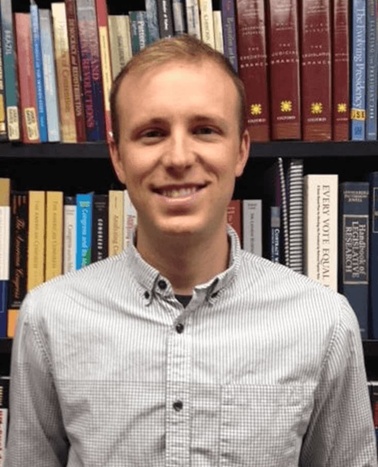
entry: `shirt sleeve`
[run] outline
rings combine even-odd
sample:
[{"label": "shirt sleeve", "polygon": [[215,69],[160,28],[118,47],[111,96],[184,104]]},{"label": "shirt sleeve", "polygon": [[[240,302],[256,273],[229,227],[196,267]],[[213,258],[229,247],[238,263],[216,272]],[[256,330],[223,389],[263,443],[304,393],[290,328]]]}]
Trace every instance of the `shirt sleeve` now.
[{"label": "shirt sleeve", "polygon": [[31,293],[25,298],[19,313],[16,332],[12,349],[10,391],[10,422],[4,467],[59,467],[66,466],[69,446],[62,420],[62,416],[54,383],[51,363],[42,334],[33,321],[32,317],[35,305]]},{"label": "shirt sleeve", "polygon": [[377,467],[377,447],[363,354],[363,349],[357,317],[345,298],[340,296],[340,316],[329,345],[321,370],[320,383],[315,393],[314,408],[308,429],[303,442],[300,465],[308,467]]}]

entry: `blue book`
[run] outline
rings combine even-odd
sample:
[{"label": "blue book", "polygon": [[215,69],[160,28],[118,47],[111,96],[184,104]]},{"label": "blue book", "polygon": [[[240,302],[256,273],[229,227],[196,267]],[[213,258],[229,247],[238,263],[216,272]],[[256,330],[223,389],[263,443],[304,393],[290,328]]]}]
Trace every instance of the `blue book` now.
[{"label": "blue book", "polygon": [[370,191],[370,254],[369,271],[370,275],[369,288],[369,316],[370,332],[369,338],[378,339],[378,171],[369,173]]},{"label": "blue book", "polygon": [[377,21],[377,0],[367,0],[367,22],[366,45],[366,52],[367,56],[366,63],[367,70],[366,81],[366,140],[377,140],[377,99],[378,95],[377,90]]},{"label": "blue book", "polygon": [[59,102],[57,92],[57,85],[55,65],[54,46],[52,28],[51,9],[39,9],[40,28],[41,38],[41,49],[43,66],[44,84],[47,123],[48,141],[51,142],[60,142],[60,136]]},{"label": "blue book", "polygon": [[76,195],[76,203],[77,209],[76,216],[76,269],[79,269],[91,263],[92,233],[92,223],[93,201],[93,192],[88,193],[80,193]]},{"label": "blue book", "polygon": [[8,298],[7,300],[8,292],[8,287],[9,281],[7,280],[0,280],[0,338],[6,338],[7,336],[7,320]]},{"label": "blue book", "polygon": [[339,198],[340,206],[340,262],[341,272],[340,277],[339,290],[348,300],[358,318],[362,339],[367,339],[369,334],[368,311],[369,281],[369,216],[370,207],[369,200],[370,198],[369,181],[347,181],[340,184],[340,194]]},{"label": "blue book", "polygon": [[235,4],[233,0],[221,0],[222,25],[223,33],[224,50],[224,54],[229,60],[237,73],[238,70],[237,40],[236,25]]},{"label": "blue book", "polygon": [[32,37],[32,42],[33,60],[35,80],[36,94],[38,117],[40,136],[41,142],[47,142],[48,140],[46,107],[44,78],[43,67],[41,43],[39,16],[39,10],[34,0],[31,1],[30,8],[31,27]]},{"label": "blue book", "polygon": [[352,26],[351,43],[352,56],[353,58],[351,68],[351,140],[362,141],[366,138],[366,48],[366,0],[352,0],[351,19]]},{"label": "blue book", "polygon": [[148,41],[148,34],[147,25],[146,18],[147,20],[146,12],[141,10],[129,10],[130,25],[131,35],[131,40],[132,54],[134,55],[141,50],[147,45]]},{"label": "blue book", "polygon": [[157,13],[157,5],[156,0],[145,0],[146,14],[148,34],[148,43],[154,42],[160,38]]}]

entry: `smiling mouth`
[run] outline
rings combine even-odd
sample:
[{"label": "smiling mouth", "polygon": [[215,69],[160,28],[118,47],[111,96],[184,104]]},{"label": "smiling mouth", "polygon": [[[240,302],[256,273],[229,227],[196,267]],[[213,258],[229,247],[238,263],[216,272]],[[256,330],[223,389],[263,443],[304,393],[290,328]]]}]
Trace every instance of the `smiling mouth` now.
[{"label": "smiling mouth", "polygon": [[206,185],[194,185],[196,186],[184,187],[177,187],[157,189],[156,188],[155,192],[162,196],[169,198],[175,199],[178,198],[185,198],[194,194],[201,190]]}]

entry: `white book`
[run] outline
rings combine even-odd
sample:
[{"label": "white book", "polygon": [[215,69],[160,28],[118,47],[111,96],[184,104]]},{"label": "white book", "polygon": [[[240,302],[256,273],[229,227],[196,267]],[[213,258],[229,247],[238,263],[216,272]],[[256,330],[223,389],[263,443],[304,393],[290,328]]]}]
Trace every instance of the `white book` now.
[{"label": "white book", "polygon": [[262,256],[263,243],[262,238],[262,199],[242,199],[242,239],[243,249],[257,255]]},{"label": "white book", "polygon": [[222,29],[222,15],[221,10],[214,10],[213,13],[214,34],[214,38],[215,48],[218,51],[223,54],[224,52],[223,27]]},{"label": "white book", "polygon": [[117,75],[130,59],[132,56],[130,22],[129,15],[108,15],[108,22],[109,38],[111,58],[112,75],[114,79]]},{"label": "white book", "polygon": [[200,15],[201,35],[202,41],[214,48],[215,48],[214,23],[213,18],[213,11],[212,0],[198,0]]},{"label": "white book", "polygon": [[125,247],[132,243],[132,239],[133,233],[137,223],[137,212],[131,200],[127,188],[124,191],[124,247]]},{"label": "white book", "polygon": [[64,199],[64,207],[63,211],[64,217],[63,240],[63,273],[65,273],[76,270],[76,211],[77,209],[76,204],[76,200],[75,196],[66,196]]},{"label": "white book", "polygon": [[10,263],[9,265],[10,249],[10,197],[11,183],[10,178],[0,178],[0,280],[9,280],[9,271]]},{"label": "white book", "polygon": [[111,256],[115,255],[121,252],[124,246],[124,190],[120,189],[111,189],[108,191],[109,199],[108,197],[109,203],[108,204],[109,208],[108,219],[108,255]]},{"label": "white book", "polygon": [[309,174],[304,176],[304,273],[309,277],[316,280],[324,285],[337,291],[338,287],[338,194],[339,180],[337,174]]},{"label": "white book", "polygon": [[187,26],[188,34],[193,36],[201,40],[201,30],[199,10],[198,0],[186,0],[186,14]]}]

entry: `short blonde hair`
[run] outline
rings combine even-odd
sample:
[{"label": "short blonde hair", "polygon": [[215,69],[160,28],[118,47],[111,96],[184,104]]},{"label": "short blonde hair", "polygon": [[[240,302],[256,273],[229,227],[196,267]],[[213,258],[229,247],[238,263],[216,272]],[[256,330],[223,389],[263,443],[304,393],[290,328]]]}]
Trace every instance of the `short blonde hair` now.
[{"label": "short blonde hair", "polygon": [[161,39],[152,43],[133,56],[114,79],[110,93],[110,104],[113,139],[118,146],[119,140],[119,121],[117,111],[117,98],[120,86],[125,76],[132,72],[142,72],[170,62],[183,61],[195,63],[199,63],[203,61],[210,61],[220,66],[232,80],[237,91],[239,103],[239,120],[240,136],[246,128],[246,110],[245,89],[243,83],[234,69],[231,63],[224,55],[193,36],[186,34]]}]

